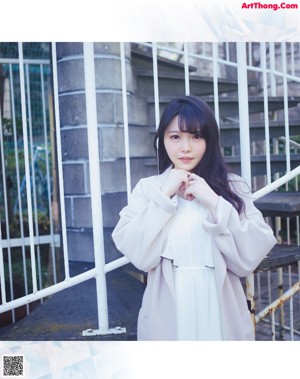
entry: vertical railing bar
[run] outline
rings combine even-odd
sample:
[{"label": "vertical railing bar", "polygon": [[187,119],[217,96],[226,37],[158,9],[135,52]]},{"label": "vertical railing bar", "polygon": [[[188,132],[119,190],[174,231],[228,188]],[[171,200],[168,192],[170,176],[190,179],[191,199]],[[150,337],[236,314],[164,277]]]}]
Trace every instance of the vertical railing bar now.
[{"label": "vertical railing bar", "polygon": [[[290,334],[290,339],[291,341],[294,340],[294,336],[293,313],[293,295],[289,300],[289,314]],[[290,217],[287,217],[286,224],[287,222],[287,245],[290,245],[291,243],[290,223]],[[290,289],[292,286],[292,280],[291,275],[292,275],[291,271],[291,267],[289,264],[288,269],[288,284]],[[286,191],[288,191],[288,183],[286,183]]]},{"label": "vertical railing bar", "polygon": [[[25,295],[28,295],[28,282],[27,271],[26,254],[24,240],[24,226],[22,202],[21,191],[19,162],[18,149],[17,131],[16,122],[16,117],[14,97],[15,97],[14,92],[12,65],[10,65],[11,90],[11,94],[12,116],[13,124],[14,146],[16,169],[17,190],[18,192],[18,206],[19,210],[18,211],[19,215],[20,227],[21,238],[23,242],[21,247],[22,251],[23,270],[24,276],[24,283]],[[29,304],[26,304],[26,310],[27,316],[29,313]]]},{"label": "vertical railing bar", "polygon": [[[6,303],[6,291],[5,280],[4,261],[3,254],[2,243],[0,243],[0,273],[1,289],[1,293],[2,303]],[[0,130],[1,138],[0,143],[1,155],[3,180],[4,202],[6,202],[6,197],[5,192],[6,194],[5,182],[6,182],[5,178],[5,174],[3,169],[4,161],[4,156],[3,135],[3,128],[2,121],[1,106],[0,108]],[[0,241],[2,241],[2,221],[0,218]],[[7,235],[8,246],[9,248],[9,239]],[[6,221],[6,229],[7,227],[8,223]],[[11,273],[8,274],[11,275]]]},{"label": "vertical railing bar", "polygon": [[290,43],[291,49],[291,73],[294,77],[295,75],[295,59],[294,44],[293,42]]},{"label": "vertical railing bar", "polygon": [[56,264],[55,253],[54,228],[53,230],[53,219],[51,201],[50,171],[50,167],[48,151],[48,142],[47,123],[46,116],[45,93],[44,70],[44,65],[40,64],[41,89],[42,108],[43,114],[43,125],[44,135],[45,149],[46,171],[47,182],[48,202],[49,217],[50,227],[50,232],[52,239],[52,244],[51,248],[53,276],[54,284],[58,283],[57,282]]},{"label": "vertical railing bar", "polygon": [[230,61],[230,57],[229,46],[229,42],[225,42],[226,56],[226,61]]},{"label": "vertical railing bar", "polygon": [[[4,261],[3,252],[2,243],[0,243],[0,275],[1,293],[1,298],[2,304],[5,304],[6,302],[6,289],[5,280]],[[2,221],[0,218],[0,241],[2,241]],[[3,126],[1,125],[0,125],[1,127]]]},{"label": "vertical railing bar", "polygon": [[[300,225],[299,221],[300,217],[298,216],[296,216],[296,228],[297,242],[297,246],[300,246]],[[297,192],[299,191],[298,180],[298,175],[295,179],[295,191]],[[298,261],[298,280],[300,280],[300,261]],[[300,292],[299,290],[298,297],[299,299],[298,308],[300,312]],[[298,151],[299,150],[295,151],[298,152]]]},{"label": "vertical railing bar", "polygon": [[[257,188],[258,190],[257,183],[257,178],[255,175],[252,179],[252,191],[256,192]],[[252,151],[251,154],[254,155],[256,154],[256,144],[254,140],[251,144]]]},{"label": "vertical railing bar", "polygon": [[249,66],[252,66],[253,64],[252,60],[253,56],[252,51],[252,44],[250,41],[248,44],[248,54]]},{"label": "vertical railing bar", "polygon": [[239,121],[241,126],[240,131],[240,139],[241,161],[241,169],[242,175],[244,179],[251,186],[251,162],[250,143],[249,120],[248,88],[247,79],[246,51],[244,42],[238,42],[237,45],[238,74],[238,90],[239,112]]},{"label": "vertical railing bar", "polygon": [[276,96],[276,81],[274,73],[276,69],[275,64],[275,47],[274,42],[270,42],[269,44],[270,54],[269,52],[270,62],[270,80],[271,96]]},{"label": "vertical railing bar", "polygon": [[25,85],[24,65],[23,54],[23,50],[22,43],[19,41],[18,46],[19,53],[20,71],[21,103],[22,117],[23,135],[24,145],[24,158],[25,168],[26,184],[27,198],[28,218],[30,245],[31,266],[32,276],[33,292],[37,292],[36,265],[34,243],[34,236],[33,221],[32,208],[31,189],[30,174],[29,151],[28,147],[27,126],[26,98]]},{"label": "vertical railing bar", "polygon": [[158,67],[157,50],[157,46],[156,42],[153,42],[152,45],[153,68],[154,91],[154,95],[155,113],[155,123],[156,129],[157,131],[160,119],[159,100],[159,95],[158,76]]},{"label": "vertical railing bar", "polygon": [[[290,340],[293,341],[294,339],[294,312],[293,305],[294,297],[292,296],[289,300],[289,314],[290,318],[289,322],[290,326]],[[289,264],[288,269],[288,274],[289,288],[293,287],[292,286],[292,276],[291,267]]]},{"label": "vertical railing bar", "polygon": [[[271,314],[271,330],[272,340],[275,340],[276,338],[275,321],[275,314],[273,311]],[[272,298],[271,283],[271,272],[269,271],[267,272],[268,284],[268,294],[269,304],[273,303],[272,302]]]},{"label": "vertical railing bar", "polygon": [[[283,304],[278,308],[279,318],[279,338],[280,340],[284,339],[284,325],[285,319],[284,304]],[[278,277],[278,286],[277,284],[278,292],[278,297],[280,297],[283,293],[283,284],[284,286],[283,279],[283,268],[281,267],[277,269]]]},{"label": "vertical railing bar", "polygon": [[[239,110],[240,136],[241,165],[241,170],[242,176],[251,188],[251,167],[250,144],[249,117],[248,91],[247,72],[246,47],[244,42],[237,42],[237,57],[238,91]],[[249,303],[253,322],[253,327],[255,330],[255,316],[253,311],[255,307],[254,294],[254,277],[253,273],[246,277],[246,295],[248,303]]]},{"label": "vertical railing bar", "polygon": [[[25,64],[26,69],[25,71],[26,75],[27,87],[27,94],[28,114],[29,136],[29,142],[31,158],[31,167],[32,179],[33,201],[33,210],[35,230],[35,235],[38,239],[39,237],[38,212],[37,203],[36,182],[35,155],[33,139],[33,131],[31,107],[30,83],[29,70],[29,64]],[[42,289],[41,274],[41,266],[40,251],[40,247],[38,243],[36,246],[37,263],[38,273],[38,278],[39,288]]]},{"label": "vertical railing bar", "polygon": [[290,172],[291,168],[290,146],[289,145],[289,124],[288,103],[288,97],[287,76],[287,68],[286,47],[286,43],[282,41],[281,45],[282,51],[282,59],[283,81],[283,88],[284,106],[284,110],[285,130],[285,134],[286,142],[285,140],[286,158],[286,168],[287,172]]},{"label": "vertical railing bar", "polygon": [[185,83],[185,93],[186,95],[190,95],[190,89],[189,72],[189,63],[188,50],[188,46],[186,42],[184,44],[184,65]]},{"label": "vertical railing bar", "polygon": [[53,86],[54,110],[55,115],[56,137],[57,154],[58,168],[58,174],[60,203],[61,223],[63,248],[64,262],[64,267],[66,279],[70,277],[69,271],[68,252],[67,230],[66,225],[65,198],[64,200],[64,186],[62,164],[62,153],[60,129],[59,99],[58,98],[58,86],[57,63],[56,45],[54,41],[51,43],[52,57],[52,64]]},{"label": "vertical railing bar", "polygon": [[16,171],[17,181],[18,201],[19,215],[21,234],[22,239],[24,238],[23,217],[22,201],[21,192],[20,170],[19,166],[21,165],[19,164],[18,149],[17,131],[16,124],[16,116],[14,100],[14,89],[13,82],[12,67],[10,67],[11,73],[12,82],[11,89],[11,97],[12,111],[13,129],[14,137],[15,153]]},{"label": "vertical railing bar", "polygon": [[84,58],[84,70],[86,97],[87,128],[88,138],[89,165],[90,173],[91,197],[93,233],[95,257],[95,265],[97,273],[96,280],[98,317],[99,331],[104,332],[109,329],[108,316],[106,278],[104,269],[105,265],[104,239],[103,230],[101,189],[99,155],[98,134],[95,77],[94,50],[94,43],[88,42],[83,44]]},{"label": "vertical railing bar", "polygon": [[220,130],[220,121],[219,104],[219,100],[218,81],[218,43],[216,42],[212,42],[212,46],[213,64],[213,78],[214,98],[214,113],[216,121],[219,128]]},{"label": "vertical railing bar", "polygon": [[[1,106],[0,109],[0,148],[1,152],[2,174],[3,187],[4,205],[5,216],[6,232],[8,245],[7,249],[8,257],[8,266],[9,276],[10,290],[11,300],[14,300],[13,276],[12,269],[12,259],[10,243],[10,226],[8,213],[7,194],[6,170],[5,165],[4,147],[3,136],[3,130],[2,119]],[[13,309],[12,314],[12,318],[14,324],[15,321],[15,313]],[[1,228],[1,223],[0,226]]]},{"label": "vertical railing bar", "polygon": [[261,63],[262,67],[263,83],[264,108],[264,113],[265,135],[265,141],[266,157],[267,179],[267,183],[270,184],[271,182],[271,164],[270,145],[269,122],[268,96],[268,84],[267,79],[266,52],[266,44],[263,42],[261,42],[260,47]]},{"label": "vertical railing bar", "polygon": [[[274,42],[270,42],[270,74],[271,96],[276,96],[277,92],[276,80],[274,72],[276,71],[275,62],[276,62],[275,55],[276,54]],[[282,327],[284,320],[284,310],[282,306],[278,310],[278,316],[279,336],[280,340],[282,333]],[[275,217],[275,236],[277,239],[277,241],[281,241],[280,231],[281,229],[281,217]],[[283,291],[279,288],[282,284],[282,269],[277,269],[278,291],[278,296],[280,296]],[[278,146],[278,140],[274,138],[273,149],[273,153],[277,155],[279,151]],[[276,172],[275,178],[279,176]]]},{"label": "vertical railing bar", "polygon": [[126,71],[126,66],[125,49],[124,42],[121,42],[120,45],[121,70],[122,88],[123,113],[124,133],[125,157],[126,176],[127,196],[127,200],[128,202],[130,197],[131,191],[131,177],[130,160],[129,137],[128,114],[127,94]]},{"label": "vertical railing bar", "polygon": [[262,309],[262,301],[261,284],[261,276],[259,272],[256,274],[257,284],[257,290],[258,294],[257,296],[259,309]]}]

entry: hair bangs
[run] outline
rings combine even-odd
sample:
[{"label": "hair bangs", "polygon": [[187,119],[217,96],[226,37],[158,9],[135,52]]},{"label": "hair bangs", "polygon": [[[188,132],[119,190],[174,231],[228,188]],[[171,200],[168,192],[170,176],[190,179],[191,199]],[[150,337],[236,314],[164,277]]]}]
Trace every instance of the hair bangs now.
[{"label": "hair bangs", "polygon": [[178,126],[180,130],[180,131],[189,133],[194,134],[198,134],[202,136],[203,136],[204,126],[205,120],[204,120],[202,115],[197,114],[192,108],[185,104],[184,104],[179,111],[178,116]]}]

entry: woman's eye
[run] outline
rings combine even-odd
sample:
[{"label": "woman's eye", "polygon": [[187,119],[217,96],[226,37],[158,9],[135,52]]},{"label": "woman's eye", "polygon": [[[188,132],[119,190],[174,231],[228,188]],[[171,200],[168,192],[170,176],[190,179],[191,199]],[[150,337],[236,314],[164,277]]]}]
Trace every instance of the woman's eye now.
[{"label": "woman's eye", "polygon": [[171,135],[171,137],[170,138],[174,140],[176,140],[180,138],[178,135]]},{"label": "woman's eye", "polygon": [[201,139],[202,138],[201,134],[194,134],[193,137],[195,139]]}]

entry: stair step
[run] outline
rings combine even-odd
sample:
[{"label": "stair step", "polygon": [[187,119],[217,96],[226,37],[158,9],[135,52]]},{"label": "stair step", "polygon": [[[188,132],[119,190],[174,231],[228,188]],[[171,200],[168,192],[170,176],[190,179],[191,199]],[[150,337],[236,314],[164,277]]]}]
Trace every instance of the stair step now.
[{"label": "stair step", "polygon": [[[131,57],[133,65],[136,69],[143,69],[153,70],[153,58],[152,51],[148,51],[142,50],[133,46],[131,48]],[[182,72],[184,69],[184,64],[173,60],[158,56],[157,59],[158,70],[161,72]],[[189,72],[193,72],[196,71],[196,67],[189,65]]]},{"label": "stair step", "polygon": [[[233,96],[231,97],[223,97],[219,98],[219,104],[220,118],[226,119],[230,117],[237,116],[239,112],[238,105],[238,97]],[[254,96],[249,98],[249,113],[259,113],[264,111],[264,103],[261,97]],[[280,110],[284,108],[284,97],[270,97],[268,103],[269,111],[273,111]],[[154,98],[148,98],[149,110],[149,121],[150,125],[155,125],[154,118],[155,113],[154,110]],[[174,97],[160,97],[160,115],[166,106]],[[288,107],[295,107],[300,101],[300,97],[288,97]],[[213,97],[203,97],[203,99],[211,108],[214,112],[214,101]]]},{"label": "stair step", "polygon": [[259,210],[263,213],[264,216],[268,217],[277,216],[284,216],[290,217],[300,215],[300,199],[299,192],[283,192],[275,191],[270,193],[255,201],[255,204]]},{"label": "stair step", "polygon": [[[262,155],[258,155],[254,156],[251,156],[251,162],[252,176],[265,175],[266,173],[266,156]],[[275,155],[271,155],[271,173],[281,173],[286,172],[286,154],[277,154]],[[237,175],[241,175],[241,170],[240,166],[241,164],[241,160],[240,156],[225,156],[224,158],[228,165]],[[300,154],[291,154],[291,167],[292,169],[296,168],[299,164],[300,158]]]},{"label": "stair step", "polygon": [[[252,155],[251,158],[251,162],[252,176],[265,175],[267,170],[266,165],[266,159],[265,155]],[[273,174],[276,173],[286,172],[286,154],[277,154],[271,156],[271,171]],[[241,175],[241,157],[238,155],[234,156],[225,156],[224,158],[231,171],[237,175]],[[148,157],[143,159],[143,165],[146,167],[157,166],[157,162],[156,158]],[[300,154],[291,154],[291,169],[298,167],[300,159]]]},{"label": "stair step", "polygon": [[[251,162],[252,176],[265,175],[266,173],[266,157],[262,155],[262,156],[251,156]],[[286,156],[283,154],[280,154],[271,156],[271,173],[277,173],[286,172]],[[225,156],[224,158],[230,169],[237,175],[241,175],[241,160],[240,156]],[[143,158],[143,165],[146,167],[157,167],[157,162],[156,158]],[[299,164],[300,158],[300,154],[291,154],[291,167],[292,169],[296,168]]]},{"label": "stair step", "polygon": [[[185,77],[184,73],[158,73],[159,91],[160,96],[181,96],[185,94]],[[189,79],[190,91],[197,96],[204,96],[211,95],[214,91],[213,77],[204,77],[191,75]],[[139,80],[139,93],[151,95],[153,96],[154,89],[153,80],[153,72],[145,70],[137,70],[136,73]],[[237,82],[231,80],[218,78],[218,89],[219,93],[237,92]]]},{"label": "stair step", "polygon": [[[228,123],[220,122],[220,140],[222,146],[231,146],[239,143],[239,127],[239,123],[235,122]],[[262,119],[261,121],[250,121],[250,142],[265,140],[265,123]],[[275,138],[280,137],[285,135],[285,128],[284,121],[283,120],[279,121],[269,121],[269,132],[270,138]],[[289,123],[289,132],[290,136],[300,135],[300,120],[291,120]]]},{"label": "stair step", "polygon": [[297,263],[300,259],[300,247],[292,245],[285,245],[277,244],[269,253],[266,258],[265,257],[254,272],[261,272],[276,269],[281,267],[285,267]]},{"label": "stair step", "polygon": [[[263,155],[255,155],[251,157],[251,162],[252,176],[265,175],[267,170],[266,167],[266,157]],[[279,154],[271,156],[271,173],[277,173],[286,172],[286,156],[283,154]],[[224,158],[231,171],[238,175],[241,175],[241,157],[237,155],[232,157],[226,155]],[[146,167],[157,167],[157,162],[156,158],[143,158],[143,165]],[[300,154],[291,154],[291,169],[298,167],[300,158]]]},{"label": "stair step", "polygon": [[[220,122],[220,141],[222,147],[238,145],[240,142],[240,132],[239,123],[235,122]],[[250,142],[261,141],[265,140],[265,121],[250,121]],[[284,121],[283,120],[279,121],[269,121],[269,134],[270,138],[277,138],[285,135],[285,128]],[[300,120],[291,120],[289,123],[289,133],[290,137],[296,136],[300,135]],[[157,131],[154,125],[153,127],[149,127],[149,132],[153,134]]]}]

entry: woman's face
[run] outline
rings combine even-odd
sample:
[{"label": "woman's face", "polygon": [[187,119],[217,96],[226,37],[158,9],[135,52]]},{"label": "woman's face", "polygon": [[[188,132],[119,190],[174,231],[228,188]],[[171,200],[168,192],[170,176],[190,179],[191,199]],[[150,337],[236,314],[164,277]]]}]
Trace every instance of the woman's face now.
[{"label": "woman's face", "polygon": [[170,159],[174,165],[174,168],[178,169],[182,169],[188,171],[192,171],[196,167],[203,157],[205,153],[206,149],[206,140],[199,135],[180,131],[178,124],[178,116],[176,116],[170,123],[166,129],[164,136],[164,142],[165,148]]}]

